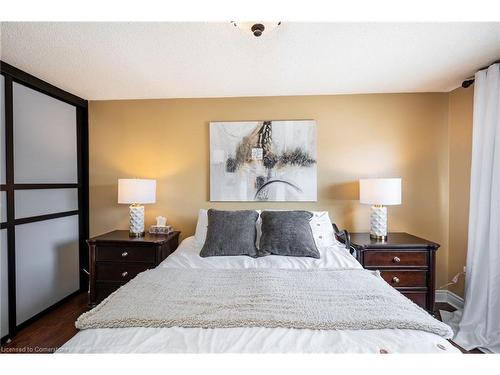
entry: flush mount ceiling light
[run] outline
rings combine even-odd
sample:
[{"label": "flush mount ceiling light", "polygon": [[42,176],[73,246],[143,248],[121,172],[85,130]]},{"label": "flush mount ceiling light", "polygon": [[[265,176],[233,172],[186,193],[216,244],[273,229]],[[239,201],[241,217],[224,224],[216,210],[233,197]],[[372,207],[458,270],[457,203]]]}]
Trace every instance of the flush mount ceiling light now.
[{"label": "flush mount ceiling light", "polygon": [[268,33],[273,30],[277,28],[282,22],[242,22],[230,21],[234,26],[239,28],[244,31],[252,34],[256,37],[260,37],[264,32]]}]

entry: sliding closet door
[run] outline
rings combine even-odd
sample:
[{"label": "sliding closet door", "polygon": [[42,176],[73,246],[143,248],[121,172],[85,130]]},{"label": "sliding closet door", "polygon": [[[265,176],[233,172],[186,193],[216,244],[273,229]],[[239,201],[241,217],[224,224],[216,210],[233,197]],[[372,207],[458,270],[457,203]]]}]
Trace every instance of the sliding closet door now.
[{"label": "sliding closet door", "polygon": [[9,333],[8,304],[8,262],[7,231],[6,227],[7,215],[6,206],[7,208],[7,195],[4,189],[6,183],[5,132],[5,80],[3,75],[0,75],[0,185],[2,188],[0,191],[0,338],[5,336]]},{"label": "sliding closet door", "polygon": [[2,226],[0,230],[1,260],[1,337],[13,336],[19,326],[79,290],[87,290],[87,281],[84,271],[88,263],[85,242],[88,235],[87,208],[88,193],[87,150],[87,102],[6,64],[2,63],[2,102],[1,176],[1,216]]},{"label": "sliding closet door", "polygon": [[[14,184],[24,189],[15,189],[14,196],[15,220],[27,219],[27,223],[18,224],[15,229],[16,299],[16,324],[18,325],[79,289],[79,260],[78,193],[77,189],[78,175],[76,107],[14,82],[13,88]],[[67,216],[52,218],[48,215],[65,212]],[[61,186],[76,186],[72,188],[54,188],[54,184]]]}]

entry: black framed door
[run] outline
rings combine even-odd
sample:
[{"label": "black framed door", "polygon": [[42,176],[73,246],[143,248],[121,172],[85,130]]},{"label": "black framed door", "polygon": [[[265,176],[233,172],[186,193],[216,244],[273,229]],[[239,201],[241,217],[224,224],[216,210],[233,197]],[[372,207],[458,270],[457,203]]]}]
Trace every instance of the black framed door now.
[{"label": "black framed door", "polygon": [[88,105],[87,101],[58,88],[4,62],[0,62],[0,103],[1,107],[0,156],[0,272],[1,287],[0,312],[2,342],[14,336],[17,330],[75,293],[88,289],[88,254],[85,241],[88,237]]}]

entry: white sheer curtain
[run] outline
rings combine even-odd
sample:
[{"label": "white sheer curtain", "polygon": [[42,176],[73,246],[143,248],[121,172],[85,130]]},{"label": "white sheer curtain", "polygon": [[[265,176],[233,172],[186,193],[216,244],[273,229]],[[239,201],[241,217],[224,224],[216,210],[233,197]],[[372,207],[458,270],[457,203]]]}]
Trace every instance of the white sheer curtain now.
[{"label": "white sheer curtain", "polygon": [[500,353],[500,64],[495,64],[475,74],[473,126],[473,138],[468,246],[465,303],[463,314],[454,341],[467,350],[477,347],[491,352]]}]

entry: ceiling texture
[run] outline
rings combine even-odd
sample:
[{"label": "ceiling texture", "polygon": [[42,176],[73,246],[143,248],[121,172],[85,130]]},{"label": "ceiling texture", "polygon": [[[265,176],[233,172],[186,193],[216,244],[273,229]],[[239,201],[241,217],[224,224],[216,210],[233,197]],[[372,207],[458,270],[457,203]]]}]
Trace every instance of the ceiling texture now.
[{"label": "ceiling texture", "polygon": [[457,87],[477,70],[500,58],[500,23],[282,23],[278,28],[258,38],[233,26],[230,22],[207,23],[21,23],[1,23],[1,59],[59,87],[88,100],[299,95],[422,92],[447,92]]}]

